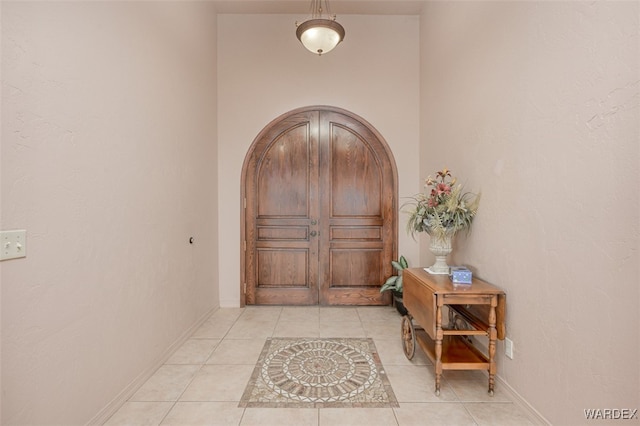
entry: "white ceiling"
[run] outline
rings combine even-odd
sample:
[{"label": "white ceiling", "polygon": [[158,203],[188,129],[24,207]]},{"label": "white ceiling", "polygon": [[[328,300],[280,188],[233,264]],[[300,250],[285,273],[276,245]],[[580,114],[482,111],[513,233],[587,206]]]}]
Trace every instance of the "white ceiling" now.
[{"label": "white ceiling", "polygon": [[[373,15],[415,15],[420,13],[425,2],[425,0],[330,0],[329,5],[332,13],[339,15],[344,14]],[[303,14],[310,13],[311,0],[215,0],[219,13],[240,14]]]}]

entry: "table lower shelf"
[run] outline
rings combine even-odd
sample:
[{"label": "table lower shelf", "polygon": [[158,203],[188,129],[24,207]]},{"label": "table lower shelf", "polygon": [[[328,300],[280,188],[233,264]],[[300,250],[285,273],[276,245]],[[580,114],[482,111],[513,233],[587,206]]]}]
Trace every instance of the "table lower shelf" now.
[{"label": "table lower shelf", "polygon": [[[484,354],[470,343],[465,340],[463,336],[455,335],[447,335],[443,337],[442,346],[442,353],[441,357],[442,369],[447,370],[488,370],[490,365],[489,360]],[[434,364],[436,363],[435,342],[422,328],[415,330],[417,342],[428,357]]]}]

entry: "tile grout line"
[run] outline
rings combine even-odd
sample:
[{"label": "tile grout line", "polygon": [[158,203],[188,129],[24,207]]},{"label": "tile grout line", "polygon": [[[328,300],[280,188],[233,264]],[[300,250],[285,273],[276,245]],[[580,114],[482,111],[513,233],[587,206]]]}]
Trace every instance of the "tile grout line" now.
[{"label": "tile grout line", "polygon": [[[236,318],[226,332],[222,338],[220,342],[221,345],[225,338],[226,340],[229,333],[233,327],[238,321],[238,320],[247,312],[246,307],[242,308],[242,312]],[[238,422],[238,426],[242,425],[242,420],[243,420],[246,413],[246,408],[242,408],[242,413]],[[207,362],[208,361],[216,350],[214,350],[211,355],[207,358]],[[233,402],[239,404],[240,401],[235,401]],[[231,340],[233,339],[228,339]]]},{"label": "tile grout line", "polygon": [[[278,315],[269,314],[269,316],[276,320],[270,332],[266,329],[264,331],[269,333],[267,337],[243,337],[239,333],[237,338],[230,336],[232,328],[244,320],[251,322],[262,322],[261,314],[258,314],[258,319],[254,318],[248,318],[253,310],[242,309],[239,313],[227,316],[221,316],[224,321],[221,328],[215,330],[220,333],[220,337],[211,337],[207,336],[197,337],[192,337],[196,330],[185,341],[192,339],[197,340],[217,340],[217,342],[212,348],[209,354],[198,352],[203,355],[202,360],[189,364],[164,363],[159,367],[173,365],[191,365],[195,368],[193,374],[175,399],[171,401],[155,401],[160,402],[169,403],[167,410],[158,421],[158,426],[170,418],[171,413],[176,409],[178,402],[199,402],[197,401],[181,401],[188,389],[203,370],[216,351],[226,342],[230,342],[234,340],[260,340],[264,345],[265,339],[276,338],[292,338],[300,336],[276,336],[277,327],[284,322],[290,312],[281,307],[278,311],[274,310],[273,313]],[[384,326],[383,322],[389,322],[394,319],[386,315],[379,318],[372,316],[370,312],[354,307],[354,311],[357,316],[358,323],[355,323],[355,315],[347,319],[340,316],[336,320],[336,322],[343,323],[353,320],[354,324],[359,324],[360,328],[365,331],[364,336],[358,338],[368,338],[372,340],[375,346],[378,356],[380,356],[379,347],[388,346],[394,339],[390,336],[391,329]],[[475,400],[472,394],[468,395],[463,399],[451,384],[459,380],[472,380],[472,378],[460,377],[456,375],[449,379],[443,376],[443,384],[447,384],[456,400],[446,401],[414,401],[401,403],[402,405],[410,407],[414,404],[434,404],[445,403],[454,404],[458,406],[462,405],[463,410],[460,413],[464,412],[473,423],[471,424],[477,425],[481,424],[472,413],[472,409],[475,405],[492,404],[496,406],[518,406],[515,402],[508,397],[507,400],[493,401]],[[397,350],[385,350],[391,358],[391,363],[382,363],[384,371],[391,367],[407,367],[412,366],[429,368],[432,373],[434,366],[431,364],[404,364],[404,359],[396,358],[402,353]],[[401,407],[390,407],[392,410],[395,422],[389,421],[389,423],[398,426],[403,426],[401,420],[405,415],[402,410],[398,411]],[[248,422],[252,416],[249,416],[245,407],[237,407],[242,409],[242,411],[236,411],[237,426],[240,426],[246,418]],[[316,420],[308,424],[322,426],[322,408],[315,408]],[[318,324],[321,328],[320,319],[322,309],[318,308]],[[368,330],[365,330],[365,318],[370,318]],[[228,403],[230,402],[237,405],[240,401],[219,401]],[[322,336],[311,336],[315,338],[325,339],[330,337]],[[299,318],[294,321],[306,323],[303,318]],[[229,360],[225,360],[225,365],[231,365]],[[379,322],[382,328],[378,329],[376,324]],[[147,402],[145,401],[132,401],[128,400],[127,402]],[[195,359],[193,358],[187,358],[187,362]],[[181,407],[181,412],[188,409]],[[414,409],[419,408],[409,408],[409,412]],[[355,336],[343,338],[357,338]],[[181,348],[176,348],[176,352],[180,349]],[[216,311],[210,315],[215,315]],[[424,383],[428,385],[429,381]]]},{"label": "tile grout line", "polygon": [[[127,403],[144,402],[173,402],[171,401],[133,401],[131,400],[140,388],[161,368],[167,364],[166,361],[160,365],[148,376],[146,380],[142,382],[137,386],[137,390],[133,391],[128,398],[120,403],[118,408],[115,410],[107,417],[100,422],[101,425],[108,423],[111,418]],[[221,308],[217,307],[210,310],[208,316],[205,320],[201,318],[200,324],[192,330],[190,335],[186,337],[182,343],[174,348],[173,351],[168,354],[165,359],[169,360],[174,353],[178,351],[205,322],[216,312]],[[176,403],[174,403],[167,413],[168,414]],[[163,419],[166,417],[166,413]],[[89,423],[93,423],[92,421]]]},{"label": "tile grout line", "polygon": [[[197,376],[200,371],[201,371],[213,354],[218,346],[222,343],[228,334],[231,329],[242,315],[245,311],[243,309],[243,312],[235,318],[235,319],[224,334],[222,338],[220,338],[218,343],[213,349],[209,355],[201,364],[200,362],[199,367],[195,372],[180,394],[173,403],[171,407],[158,423],[160,426],[175,407],[188,388],[193,382]],[[206,321],[210,320],[213,315],[221,309],[219,308],[215,311],[209,316]],[[187,340],[191,339],[193,335],[197,330],[194,331]],[[165,362],[163,365],[172,365]],[[178,351],[181,348],[177,348],[174,353]],[[243,413],[241,419],[244,414],[245,410],[243,408]],[[203,340],[209,338],[200,338]],[[181,364],[184,365],[190,365],[188,364]],[[198,364],[190,364],[193,365],[198,365]],[[241,424],[238,422],[238,426]]]}]

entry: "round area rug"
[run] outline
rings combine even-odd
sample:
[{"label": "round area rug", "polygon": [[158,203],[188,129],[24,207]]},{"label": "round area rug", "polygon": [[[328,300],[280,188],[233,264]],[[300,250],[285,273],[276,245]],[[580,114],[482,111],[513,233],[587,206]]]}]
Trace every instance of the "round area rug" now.
[{"label": "round area rug", "polygon": [[348,400],[363,392],[373,384],[377,376],[377,372],[374,360],[369,354],[350,344],[336,341],[318,340],[293,342],[273,352],[266,358],[262,368],[261,375],[268,388],[291,400],[295,400],[307,402],[331,402]]}]

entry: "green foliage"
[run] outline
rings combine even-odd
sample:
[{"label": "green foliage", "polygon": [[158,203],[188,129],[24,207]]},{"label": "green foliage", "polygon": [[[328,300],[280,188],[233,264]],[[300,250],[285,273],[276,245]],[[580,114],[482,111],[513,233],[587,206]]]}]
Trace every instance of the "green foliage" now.
[{"label": "green foliage", "polygon": [[396,291],[401,293],[403,290],[403,278],[401,273],[404,269],[408,268],[408,262],[404,256],[400,256],[399,261],[391,261],[392,266],[398,271],[398,275],[390,276],[381,287],[379,292],[383,292],[389,290]]}]

